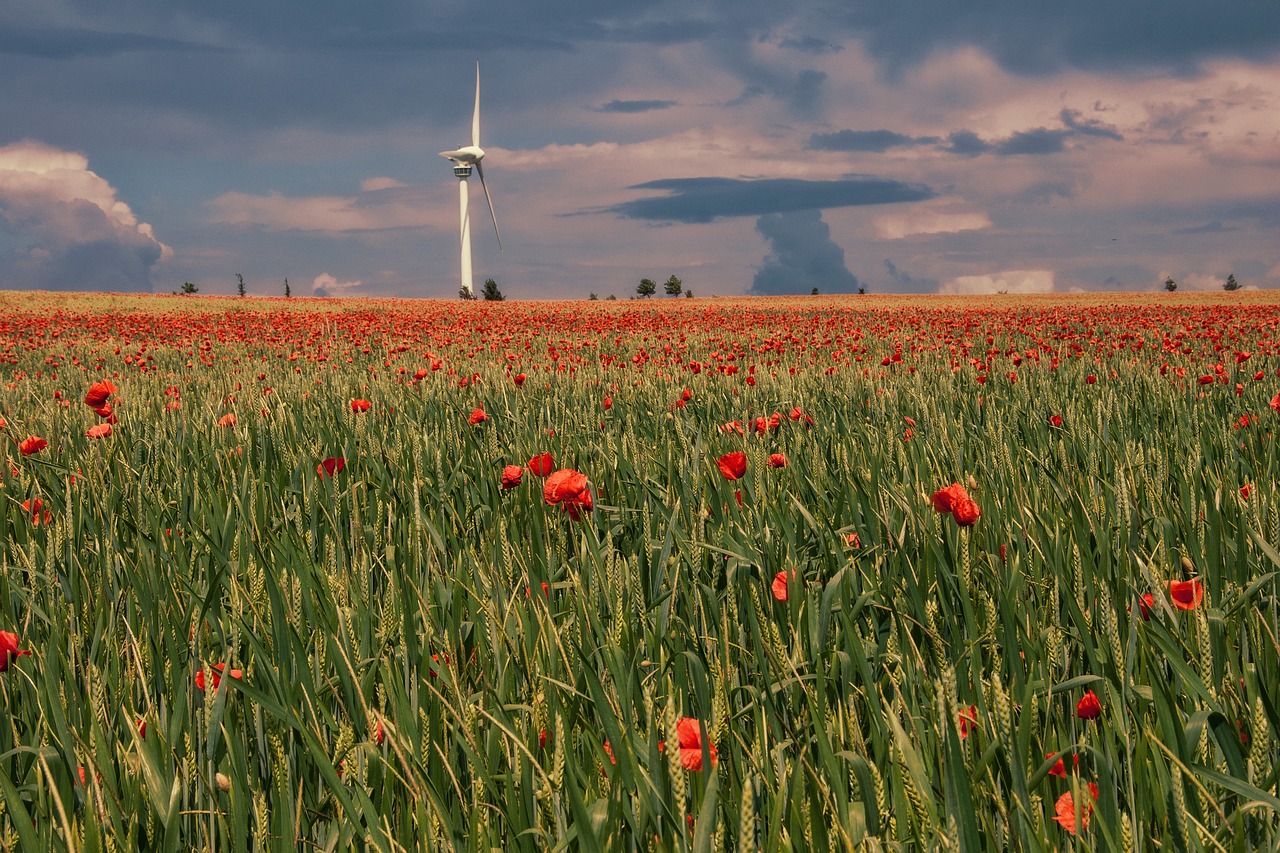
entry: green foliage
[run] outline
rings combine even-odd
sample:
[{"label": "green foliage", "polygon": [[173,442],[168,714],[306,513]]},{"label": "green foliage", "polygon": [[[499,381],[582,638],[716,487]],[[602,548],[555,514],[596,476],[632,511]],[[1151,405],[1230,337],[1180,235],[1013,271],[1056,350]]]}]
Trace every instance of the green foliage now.
[{"label": "green foliage", "polygon": [[239,297],[245,297],[246,291],[244,280],[242,274],[236,273],[237,283],[237,293]]},{"label": "green foliage", "polygon": [[1235,291],[1240,289],[1241,285],[1236,279],[1233,273],[1228,275],[1227,279],[1222,287],[1226,291]]},{"label": "green foliage", "polygon": [[665,293],[669,296],[679,296],[683,289],[683,284],[681,280],[673,274],[664,284]]},{"label": "green foliage", "polygon": [[[1131,327],[1116,312],[1049,309],[809,312],[714,304],[394,307],[338,303],[314,310],[204,312],[196,300],[188,322],[112,309],[62,319],[92,334],[49,336],[48,318],[16,304],[3,324],[5,436],[46,436],[51,447],[0,468],[0,625],[33,651],[0,673],[0,836],[9,849],[672,849],[1071,849],[1074,839],[1052,819],[1059,796],[1100,791],[1078,849],[1272,849],[1279,839],[1280,661],[1274,629],[1280,619],[1280,458],[1268,424],[1237,427],[1242,414],[1266,416],[1273,382],[1197,386],[1192,378],[1227,360],[1217,343],[1262,354],[1270,311],[1219,315],[1175,307]],[[579,523],[543,501],[539,477],[503,491],[499,474],[543,451],[590,477],[596,510]],[[670,731],[680,716],[698,718],[718,752],[715,770],[684,771]],[[79,401],[92,381],[115,375],[117,426],[106,440],[84,436],[99,417]],[[971,529],[933,511],[928,495],[959,480],[983,510]],[[1206,599],[1196,611],[1171,607],[1169,581],[1202,578]],[[731,449],[747,453],[747,476],[728,483],[715,461]],[[1101,697],[1102,717],[1086,723],[1073,710],[1086,688]],[[988,382],[948,345],[970,339]],[[495,311],[516,340],[490,351]],[[776,573],[795,571],[786,602],[770,594]],[[38,496],[52,516],[38,525],[20,503]],[[781,426],[754,434],[748,424],[777,410]],[[243,672],[212,687],[213,663]],[[346,460],[334,477],[316,474],[327,456]],[[472,428],[466,415],[481,403],[491,420]],[[963,737],[958,718],[972,705],[976,726]],[[1080,775],[1050,774],[1059,755]],[[539,377],[516,388],[512,371]],[[746,435],[719,429],[740,419]]]},{"label": "green foliage", "polygon": [[496,280],[489,278],[485,280],[482,292],[482,296],[485,301],[504,301],[505,297],[499,289]]},{"label": "green foliage", "polygon": [[1170,275],[1164,282],[1164,289],[1169,292],[1175,292],[1178,286],[1176,281]]},{"label": "green foliage", "polygon": [[637,286],[636,291],[638,295],[646,298],[653,295],[656,291],[656,284],[653,280],[643,277]]}]

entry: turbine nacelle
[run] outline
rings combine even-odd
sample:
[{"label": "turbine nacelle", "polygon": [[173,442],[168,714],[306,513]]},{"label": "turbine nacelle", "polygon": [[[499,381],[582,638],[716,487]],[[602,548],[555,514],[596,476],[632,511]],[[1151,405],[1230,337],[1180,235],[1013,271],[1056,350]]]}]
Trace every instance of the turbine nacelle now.
[{"label": "turbine nacelle", "polygon": [[460,165],[478,165],[485,155],[484,150],[475,145],[461,147],[455,150],[439,152],[440,155]]}]

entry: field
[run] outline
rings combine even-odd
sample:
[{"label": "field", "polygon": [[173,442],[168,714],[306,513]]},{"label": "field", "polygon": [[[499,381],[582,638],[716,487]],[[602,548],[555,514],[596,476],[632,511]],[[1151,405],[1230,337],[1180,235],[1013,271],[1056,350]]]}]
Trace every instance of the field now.
[{"label": "field", "polygon": [[983,302],[879,297],[547,303],[386,302],[0,294],[0,844],[10,850],[937,850],[1272,850],[1280,840],[1280,451],[1280,301],[1270,293],[1159,294],[1124,297],[992,297]]}]

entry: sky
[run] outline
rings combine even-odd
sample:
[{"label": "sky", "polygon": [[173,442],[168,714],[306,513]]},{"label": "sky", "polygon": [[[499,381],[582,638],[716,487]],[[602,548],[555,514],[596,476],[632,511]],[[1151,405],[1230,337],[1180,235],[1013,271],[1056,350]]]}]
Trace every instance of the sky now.
[{"label": "sky", "polygon": [[174,292],[190,281],[204,294],[234,294],[240,273],[250,295],[298,295],[454,298],[459,286],[458,183],[440,152],[469,142],[477,61],[480,69],[483,166],[502,235],[500,248],[476,177],[470,183],[476,289],[491,276],[509,299],[633,297],[639,280],[678,277],[695,296],[831,293],[942,293],[1157,290],[1172,276],[1180,290],[1219,289],[1229,273],[1247,287],[1280,287],[1280,5],[1270,0],[1084,0],[1049,5],[1010,0],[843,0],[656,2],[645,0],[489,0],[478,15],[454,4],[152,0],[5,0],[0,18],[0,289]]}]

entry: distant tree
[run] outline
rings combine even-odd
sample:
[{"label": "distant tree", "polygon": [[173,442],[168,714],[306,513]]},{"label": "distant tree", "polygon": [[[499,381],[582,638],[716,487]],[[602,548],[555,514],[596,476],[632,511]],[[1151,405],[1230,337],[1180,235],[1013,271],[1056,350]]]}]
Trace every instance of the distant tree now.
[{"label": "distant tree", "polygon": [[589,301],[598,301],[599,297],[595,292],[591,292],[588,297]]},{"label": "distant tree", "polygon": [[819,294],[819,288],[815,286],[815,287],[812,288],[811,293],[812,296],[818,296]]},{"label": "distant tree", "polygon": [[499,289],[496,281],[492,278],[488,278],[484,283],[482,294],[484,301],[504,301],[505,297]]},{"label": "distant tree", "polygon": [[284,280],[284,293],[286,298],[291,298],[291,292],[289,284],[287,277]]},{"label": "distant tree", "polygon": [[237,290],[239,297],[244,297],[246,293],[244,280],[241,274],[237,273],[236,276],[238,282],[237,286]]},{"label": "distant tree", "polygon": [[614,294],[610,294],[606,299],[606,301],[616,301],[618,297]]},{"label": "distant tree", "polygon": [[1170,276],[1165,280],[1164,285],[1165,290],[1169,292],[1173,292],[1177,290],[1177,282]]},{"label": "distant tree", "polygon": [[656,283],[652,280],[644,277],[639,283],[636,289],[637,294],[646,298],[653,295],[656,291]]},{"label": "distant tree", "polygon": [[693,294],[691,289],[686,289],[685,292],[685,297],[689,299],[693,299]]},{"label": "distant tree", "polygon": [[1241,286],[1232,272],[1228,277],[1223,287],[1225,291],[1237,291]]},{"label": "distant tree", "polygon": [[194,283],[188,282],[184,282],[181,292],[185,295],[188,294],[194,294],[198,292],[198,287]]},{"label": "distant tree", "polygon": [[464,286],[460,286],[459,293],[459,298],[463,300],[475,300],[475,295]]},{"label": "distant tree", "polygon": [[674,273],[664,284],[665,293],[670,296],[679,296],[683,289],[683,283]]},{"label": "distant tree", "polygon": [[858,290],[858,294],[863,296],[866,292],[866,290],[865,286],[860,286]]}]

